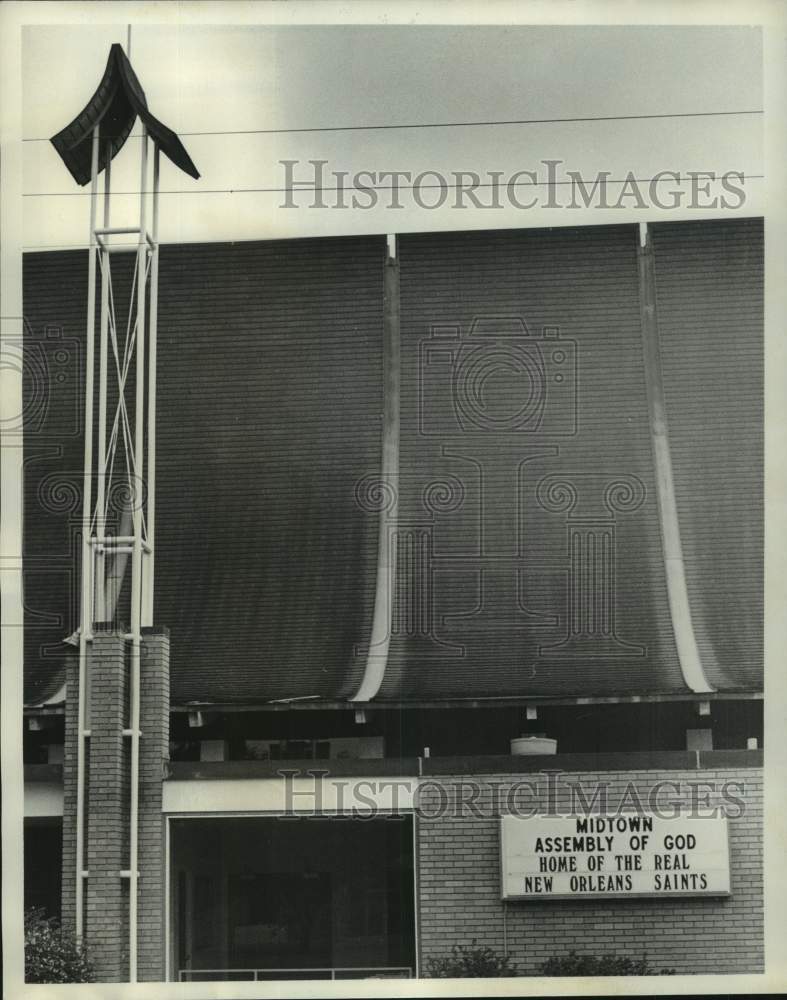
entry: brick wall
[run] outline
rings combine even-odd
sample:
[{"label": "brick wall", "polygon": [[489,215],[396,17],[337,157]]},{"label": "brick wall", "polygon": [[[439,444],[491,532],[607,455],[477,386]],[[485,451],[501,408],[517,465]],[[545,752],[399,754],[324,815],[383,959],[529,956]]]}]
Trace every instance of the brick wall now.
[{"label": "brick wall", "polygon": [[[613,811],[630,782],[642,799],[660,780],[680,783],[681,793],[668,796],[689,805],[691,784],[741,781],[742,789],[731,789],[744,803],[741,817],[730,816],[731,897],[703,898],[529,902],[500,900],[499,816],[512,789],[514,810],[532,805],[534,797],[530,790],[513,788],[519,780],[538,781],[538,809],[547,807],[547,778],[542,774],[440,775],[422,788],[416,830],[419,913],[419,951],[421,974],[426,974],[428,958],[449,952],[454,943],[469,944],[473,939],[511,957],[521,973],[535,973],[539,964],[550,956],[568,953],[623,954],[636,958],[647,952],[651,966],[674,969],[679,973],[754,973],[763,971],[762,773],[759,768],[740,767],[709,770],[564,772],[554,784],[557,810],[568,811],[571,783],[581,782],[590,795],[596,782],[609,782],[609,808]],[[473,816],[468,803],[471,781],[481,787]],[[715,805],[722,801],[718,789],[708,800]],[[454,808],[463,796],[466,806]],[[442,818],[424,818],[442,812]]]}]

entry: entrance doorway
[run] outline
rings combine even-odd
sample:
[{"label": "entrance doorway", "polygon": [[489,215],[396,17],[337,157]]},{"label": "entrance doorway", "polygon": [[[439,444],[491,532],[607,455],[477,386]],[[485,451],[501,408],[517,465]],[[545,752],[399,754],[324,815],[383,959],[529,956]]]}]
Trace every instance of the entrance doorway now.
[{"label": "entrance doorway", "polygon": [[415,944],[412,818],[407,815],[370,819],[343,817],[190,818],[171,820],[171,953],[174,978],[186,981],[316,978],[405,977],[415,974]]}]

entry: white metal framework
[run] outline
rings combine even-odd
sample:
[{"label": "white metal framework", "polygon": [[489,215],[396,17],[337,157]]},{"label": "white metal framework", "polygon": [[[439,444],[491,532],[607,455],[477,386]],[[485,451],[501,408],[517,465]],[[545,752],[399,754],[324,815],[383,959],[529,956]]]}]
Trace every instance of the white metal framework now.
[{"label": "white metal framework", "polygon": [[[84,481],[77,747],[76,867],[76,933],[81,937],[84,928],[85,846],[85,756],[91,727],[88,713],[89,663],[88,651],[96,622],[127,621],[129,630],[123,635],[129,645],[129,712],[123,735],[130,740],[130,802],[129,867],[118,875],[129,879],[129,981],[137,980],[137,934],[141,628],[152,625],[155,516],[156,335],[157,331],[159,147],[154,143],[151,185],[147,128],[143,124],[140,146],[140,192],[138,225],[111,228],[111,150],[108,138],[103,194],[103,224],[97,226],[99,145],[102,141],[99,122],[93,128],[92,145],[86,357]],[[132,289],[124,324],[119,322],[112,282],[112,255],[135,253]],[[130,556],[131,576],[127,607],[119,611],[126,565]],[[98,379],[95,383],[96,312],[99,316]],[[97,281],[100,273],[100,296],[97,301]]]}]

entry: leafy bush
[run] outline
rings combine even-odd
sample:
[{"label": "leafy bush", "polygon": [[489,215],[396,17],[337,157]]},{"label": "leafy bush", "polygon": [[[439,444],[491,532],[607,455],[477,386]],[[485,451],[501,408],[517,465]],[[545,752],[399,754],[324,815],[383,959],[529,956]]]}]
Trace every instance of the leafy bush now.
[{"label": "leafy bush", "polygon": [[84,983],[93,981],[93,968],[88,959],[85,948],[77,943],[72,935],[63,930],[55,918],[45,916],[42,908],[31,908],[25,911],[24,922],[25,944],[25,978],[27,983]]},{"label": "leafy bush", "polygon": [[623,976],[668,975],[675,974],[675,969],[654,969],[649,964],[645,953],[641,959],[633,959],[625,956],[607,955],[598,956],[585,954],[581,955],[572,950],[568,955],[553,956],[539,967],[539,974],[545,976]]},{"label": "leafy bush", "polygon": [[427,976],[433,978],[456,978],[505,977],[518,975],[516,968],[510,961],[509,956],[499,957],[491,947],[477,946],[477,939],[473,939],[470,946],[454,945],[449,955],[429,959],[427,963]]}]

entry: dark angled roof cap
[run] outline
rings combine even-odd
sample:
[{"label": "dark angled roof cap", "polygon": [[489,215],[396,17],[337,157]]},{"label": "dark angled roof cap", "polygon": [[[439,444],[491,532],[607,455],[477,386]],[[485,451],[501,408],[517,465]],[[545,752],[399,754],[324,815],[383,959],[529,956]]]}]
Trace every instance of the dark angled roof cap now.
[{"label": "dark angled roof cap", "polygon": [[91,141],[94,127],[100,123],[101,136],[105,141],[100,143],[98,168],[99,173],[124,145],[138,115],[146,126],[153,141],[177,167],[195,179],[200,175],[177,135],[150,113],[143,89],[121,45],[115,42],[111,47],[105,71],[99,86],[86,106],[72,122],[50,140],[78,184],[85,185],[91,180]]}]

